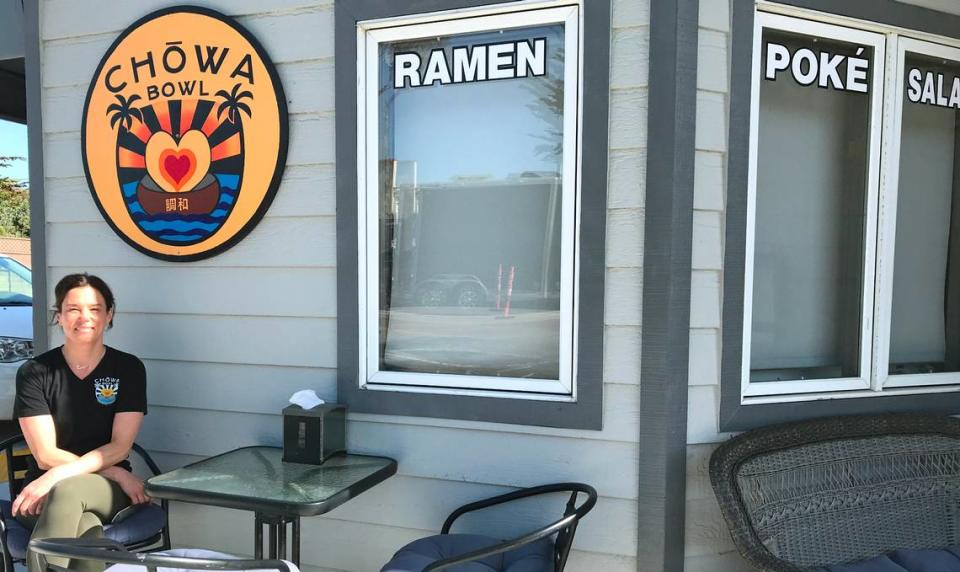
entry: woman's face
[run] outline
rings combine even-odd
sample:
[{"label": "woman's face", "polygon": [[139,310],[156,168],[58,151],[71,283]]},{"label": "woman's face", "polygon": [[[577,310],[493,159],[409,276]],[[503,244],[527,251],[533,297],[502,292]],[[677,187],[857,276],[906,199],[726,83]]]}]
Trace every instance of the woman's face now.
[{"label": "woman's face", "polygon": [[108,311],[103,297],[97,290],[90,286],[82,286],[71,289],[64,298],[59,313],[58,322],[63,329],[66,340],[70,342],[81,343],[88,343],[102,340],[106,328],[112,318],[112,310]]}]

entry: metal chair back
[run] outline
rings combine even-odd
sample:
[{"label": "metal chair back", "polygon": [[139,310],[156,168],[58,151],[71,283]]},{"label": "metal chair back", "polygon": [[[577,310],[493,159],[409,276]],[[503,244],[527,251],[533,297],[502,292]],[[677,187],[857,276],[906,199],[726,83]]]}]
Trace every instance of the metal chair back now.
[{"label": "metal chair back", "polygon": [[[23,434],[15,434],[0,442],[0,453],[5,455],[7,462],[7,482],[10,501],[14,499],[23,489],[27,472],[34,461]],[[170,548],[169,521],[166,521],[161,529],[154,535],[141,541],[127,545],[127,549],[134,550],[155,546],[165,549]],[[6,538],[7,525],[0,515],[0,551],[2,555],[5,571],[13,571],[14,560],[7,545]],[[145,449],[135,443],[131,450],[153,475],[161,474],[159,467]],[[169,515],[168,500],[161,500],[160,504],[165,514]]]},{"label": "metal chair back", "polygon": [[[592,486],[580,483],[556,483],[517,490],[513,492],[468,504],[457,509],[445,520],[440,534],[448,534],[454,522],[462,515],[490,507],[521,499],[553,493],[570,493],[563,516],[559,519],[541,528],[514,539],[509,540],[481,549],[432,563],[423,569],[423,572],[436,572],[450,567],[512,550],[555,534],[553,562],[555,572],[562,572],[565,567],[579,521],[595,506],[598,496],[596,491]],[[575,504],[581,494],[586,496],[580,505]]]},{"label": "metal chair back", "polygon": [[204,558],[166,555],[161,553],[131,553],[122,544],[106,539],[37,539],[30,542],[30,549],[40,555],[43,569],[52,572],[68,572],[67,568],[52,564],[47,559],[51,556],[79,560],[100,562],[104,564],[125,564],[145,567],[151,572],[155,572],[160,567],[190,570],[221,571],[274,570],[281,572],[293,572],[292,568],[286,561],[221,558]]}]

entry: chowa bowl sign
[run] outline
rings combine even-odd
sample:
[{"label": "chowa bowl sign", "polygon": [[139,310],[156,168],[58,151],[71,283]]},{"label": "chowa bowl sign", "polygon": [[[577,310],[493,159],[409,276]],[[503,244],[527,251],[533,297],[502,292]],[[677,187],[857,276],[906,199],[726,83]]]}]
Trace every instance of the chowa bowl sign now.
[{"label": "chowa bowl sign", "polygon": [[188,261],[214,256],[233,246],[252,230],[272,202],[281,178],[287,150],[287,113],[284,93],[274,67],[257,41],[235,21],[215,11],[194,7],[174,7],[152,13],[127,28],[104,55],[88,90],[82,125],[82,153],[87,179],[96,204],[114,231],[130,245],[148,255],[165,260]]}]

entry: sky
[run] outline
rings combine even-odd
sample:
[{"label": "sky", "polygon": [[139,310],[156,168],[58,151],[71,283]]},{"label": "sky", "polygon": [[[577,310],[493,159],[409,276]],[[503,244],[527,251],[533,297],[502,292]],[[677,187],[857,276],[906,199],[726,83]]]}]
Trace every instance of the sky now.
[{"label": "sky", "polygon": [[[27,129],[26,125],[7,121],[0,119],[0,156],[15,156],[27,158]],[[13,162],[10,167],[4,168],[0,167],[0,176],[4,176],[19,180],[28,180],[28,167],[27,160]]]}]

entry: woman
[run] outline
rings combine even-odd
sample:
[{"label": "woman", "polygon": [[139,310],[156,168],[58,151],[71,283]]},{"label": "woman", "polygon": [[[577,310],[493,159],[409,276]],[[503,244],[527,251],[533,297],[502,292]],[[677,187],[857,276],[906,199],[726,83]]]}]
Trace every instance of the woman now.
[{"label": "woman", "polygon": [[[109,521],[124,507],[149,501],[142,481],[131,472],[127,458],[147,410],[145,368],[137,357],[103,345],[104,333],[112,324],[115,307],[114,297],[106,283],[98,277],[86,274],[71,274],[60,280],[55,289],[55,321],[63,328],[64,344],[27,362],[18,371],[14,412],[35,460],[27,475],[28,483],[11,505],[14,516],[33,530],[31,538],[97,536],[102,533],[101,524]],[[37,557],[31,553],[27,558],[28,572],[42,572]],[[50,558],[51,563],[66,566],[68,562]],[[81,569],[91,564],[77,561],[76,568]]]}]

